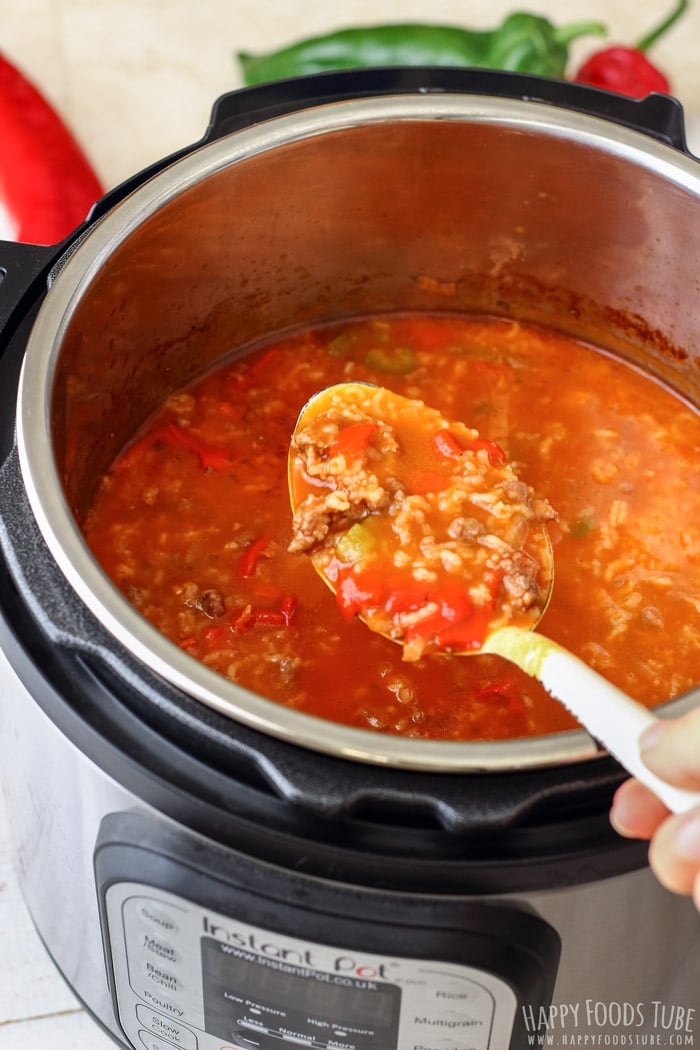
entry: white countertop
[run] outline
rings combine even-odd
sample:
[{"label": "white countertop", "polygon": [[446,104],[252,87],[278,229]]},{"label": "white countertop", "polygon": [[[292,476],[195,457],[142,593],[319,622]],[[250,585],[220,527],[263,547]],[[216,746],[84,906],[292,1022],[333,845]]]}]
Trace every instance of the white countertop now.
[{"label": "white countertop", "polygon": [[[282,0],[21,0],[0,0],[0,49],[35,82],[71,124],[107,189],[172,151],[199,140],[207,125],[212,104],[219,95],[242,85],[234,57],[236,50],[266,50],[314,33],[353,24],[374,24],[385,21],[430,21],[493,29],[510,10],[528,10],[547,15],[559,23],[598,18],[610,27],[610,42],[632,43],[665,14],[672,0],[516,0],[432,0],[428,14],[424,0],[336,0],[307,0],[301,5]],[[13,876],[11,850],[0,800],[0,1050],[107,1050],[115,1045],[87,1016],[55,970],[33,928]],[[697,2],[651,56],[670,78],[688,116],[689,137],[694,153],[700,150],[700,61],[700,6]],[[574,45],[573,56],[582,56],[605,45],[593,37]]]}]

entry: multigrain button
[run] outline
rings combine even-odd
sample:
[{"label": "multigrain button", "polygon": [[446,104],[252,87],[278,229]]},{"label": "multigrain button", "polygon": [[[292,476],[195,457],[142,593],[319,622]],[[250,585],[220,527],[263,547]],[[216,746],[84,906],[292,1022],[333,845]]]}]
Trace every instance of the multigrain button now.
[{"label": "multigrain button", "polygon": [[184,1050],[197,1050],[198,1042],[195,1034],[190,1029],[185,1027],[172,1018],[164,1015],[139,1003],[136,1008],[136,1015],[139,1022],[147,1029],[155,1035],[166,1040],[171,1044]]}]

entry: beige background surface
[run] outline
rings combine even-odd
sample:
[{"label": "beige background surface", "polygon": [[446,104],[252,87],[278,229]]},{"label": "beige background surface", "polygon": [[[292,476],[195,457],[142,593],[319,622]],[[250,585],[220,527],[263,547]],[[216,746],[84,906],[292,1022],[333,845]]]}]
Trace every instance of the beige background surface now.
[{"label": "beige background surface", "polygon": [[[234,53],[239,49],[268,50],[307,35],[349,25],[406,20],[450,23],[492,29],[512,9],[535,11],[561,23],[593,18],[609,26],[609,42],[633,43],[672,7],[674,0],[489,0],[434,0],[428,5],[422,0],[305,0],[296,3],[285,0],[5,0],[0,0],[0,49],[29,74],[65,116],[87,149],[107,188],[155,160],[198,139],[204,131],[213,100],[219,95],[242,84]],[[700,4],[696,2],[652,53],[653,60],[671,77],[676,92],[690,116],[700,115]],[[595,37],[576,42],[571,52],[575,60],[604,45]]]}]

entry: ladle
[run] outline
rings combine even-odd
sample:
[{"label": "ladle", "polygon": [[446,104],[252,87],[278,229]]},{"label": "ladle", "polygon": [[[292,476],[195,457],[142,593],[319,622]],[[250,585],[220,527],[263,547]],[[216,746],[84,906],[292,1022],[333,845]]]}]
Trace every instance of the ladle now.
[{"label": "ladle", "polygon": [[[461,648],[452,643],[442,651],[463,655],[491,653],[505,658],[539,681],[552,697],[561,702],[629,773],[647,786],[673,812],[680,813],[700,804],[700,793],[678,788],[659,779],[642,761],[638,743],[641,732],[658,720],[656,716],[560,645],[534,631],[547,606],[554,578],[554,559],[545,524],[535,520],[534,531],[540,566],[539,576],[543,597],[528,617],[526,609],[517,625],[489,623],[480,644]],[[422,404],[371,384],[358,382],[337,384],[319,391],[302,408],[295,427],[289,455],[289,489],[295,521],[306,501],[335,488],[324,475],[323,460],[338,454],[332,445],[320,455],[321,470],[310,468],[303,449],[309,449],[310,441],[300,443],[300,437],[311,426],[329,424],[328,432],[337,440],[339,407],[356,409],[358,424],[345,422],[345,426],[356,426],[346,446],[347,457],[337,461],[336,480],[342,477],[347,461],[372,431],[373,421],[381,425],[402,419],[413,455],[424,420],[432,425],[438,413]],[[309,551],[313,565],[330,588],[336,593],[338,576],[334,581],[327,570],[336,553],[335,546],[353,525],[353,519],[343,521],[341,513],[324,538]],[[474,438],[475,432],[461,424],[449,422],[449,431],[465,450],[477,453],[484,467],[496,446]],[[364,506],[354,522],[380,518],[385,511]],[[374,623],[370,627],[394,641],[399,640]],[[398,446],[399,464],[405,447]],[[419,425],[406,428],[407,419]],[[434,646],[426,652],[440,651]]]}]

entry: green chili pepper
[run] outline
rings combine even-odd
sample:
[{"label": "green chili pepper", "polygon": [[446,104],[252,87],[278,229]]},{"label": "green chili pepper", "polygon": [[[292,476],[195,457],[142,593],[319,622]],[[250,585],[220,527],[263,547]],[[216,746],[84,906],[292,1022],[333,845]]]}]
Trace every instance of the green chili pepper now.
[{"label": "green chili pepper", "polygon": [[588,21],[557,27],[544,17],[522,12],[509,14],[498,28],[488,31],[470,31],[460,27],[424,24],[394,24],[350,28],[303,40],[274,52],[258,55],[241,52],[238,56],[246,84],[250,85],[319,72],[364,67],[422,65],[492,68],[562,78],[567,62],[569,44],[578,37],[589,34],[604,35],[607,31],[601,23]]}]

